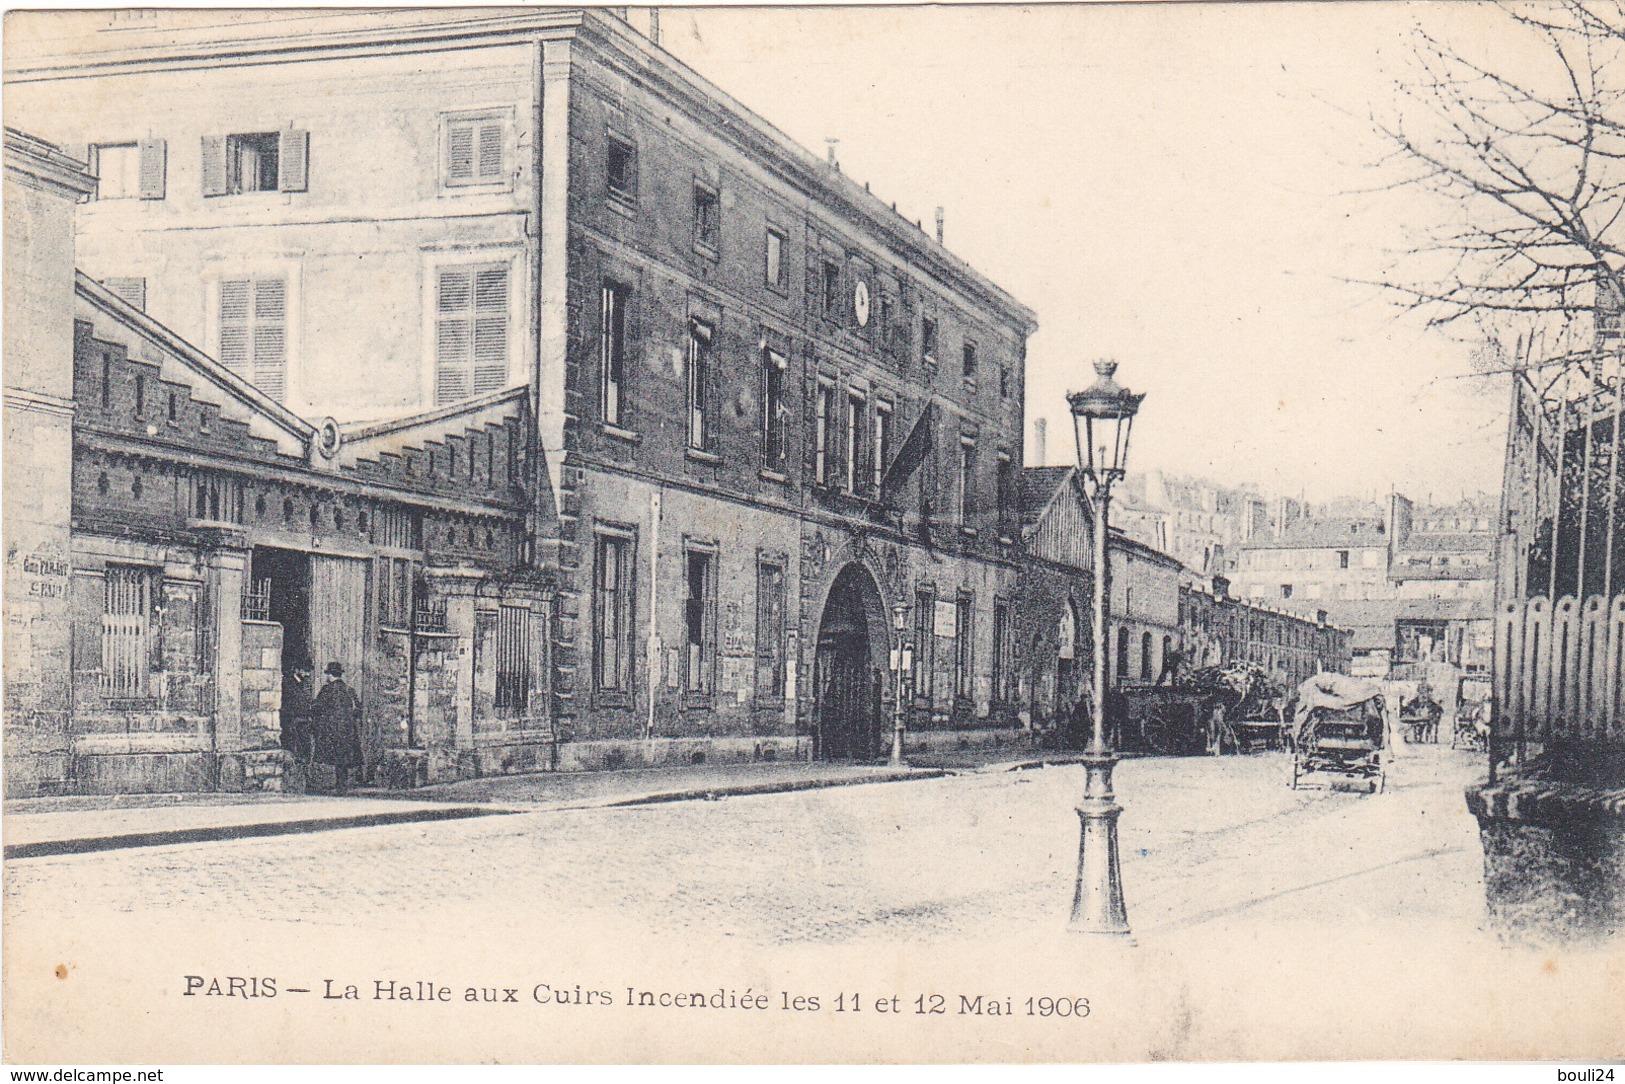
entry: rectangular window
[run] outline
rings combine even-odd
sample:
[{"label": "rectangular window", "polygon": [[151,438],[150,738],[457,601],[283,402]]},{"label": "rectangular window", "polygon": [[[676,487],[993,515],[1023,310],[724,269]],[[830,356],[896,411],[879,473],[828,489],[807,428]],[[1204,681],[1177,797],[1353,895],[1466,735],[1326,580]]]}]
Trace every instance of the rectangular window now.
[{"label": "rectangular window", "polygon": [[1012,461],[1008,453],[1002,451],[998,454],[996,485],[996,515],[1001,535],[1008,536],[1013,535],[1014,507],[1014,473]]},{"label": "rectangular window", "polygon": [[291,128],[278,131],[203,137],[201,156],[202,191],[205,196],[259,192],[306,191],[308,184],[309,132]]},{"label": "rectangular window", "polygon": [[770,226],[766,231],[765,252],[765,281],[768,286],[781,291],[787,289],[783,256],[785,244],[785,235]]},{"label": "rectangular window", "polygon": [[96,198],[101,200],[114,199],[131,199],[140,197],[140,157],[138,144],[132,143],[98,145],[94,148],[92,167],[98,178]]},{"label": "rectangular window", "polygon": [[475,115],[459,115],[444,118],[444,153],[443,174],[444,184],[449,187],[500,184],[508,179],[505,157],[507,134],[507,119],[504,113],[486,113]]},{"label": "rectangular window", "polygon": [[527,607],[505,604],[498,608],[495,642],[496,668],[495,710],[509,714],[524,713],[528,708],[532,681],[530,653],[532,611]]},{"label": "rectangular window", "polygon": [[977,346],[975,342],[967,340],[962,347],[963,376],[967,379],[974,379],[977,369]]},{"label": "rectangular window", "polygon": [[689,330],[687,378],[688,447],[701,450],[707,449],[712,436],[710,407],[711,355],[713,343],[713,328],[699,319],[691,319]]},{"label": "rectangular window", "polygon": [[875,494],[879,494],[882,480],[891,455],[893,409],[892,404],[883,400],[876,400],[872,446],[872,486]]},{"label": "rectangular window", "polygon": [[1293,595],[1293,584],[1282,584],[1280,588],[1280,597],[1283,599],[1290,599]]},{"label": "rectangular window", "polygon": [[111,698],[143,698],[149,696],[153,657],[155,653],[153,611],[159,570],[151,568],[109,565],[105,575],[101,644],[101,686],[104,696]]},{"label": "rectangular window", "polygon": [[220,284],[219,319],[220,333],[219,360],[229,369],[255,385],[268,396],[279,402],[285,399],[287,388],[287,352],[286,348],[287,298],[286,283],[282,278],[224,279]]},{"label": "rectangular window", "polygon": [[892,294],[881,292],[877,306],[875,331],[882,349],[890,351],[894,345],[896,301]]},{"label": "rectangular window", "polygon": [[697,248],[714,256],[719,249],[720,231],[720,201],[717,191],[697,181],[694,186],[694,243]]},{"label": "rectangular window", "polygon": [[1001,398],[1008,398],[1010,394],[1011,378],[1009,366],[1005,365],[1001,365],[999,371],[999,393]]},{"label": "rectangular window", "polygon": [[690,549],[687,553],[685,616],[686,651],[685,656],[685,690],[692,694],[711,694],[715,659],[715,553]]},{"label": "rectangular window", "polygon": [[815,446],[815,459],[814,470],[815,480],[818,485],[829,485],[831,476],[830,425],[834,399],[834,387],[820,379],[817,392],[814,430]]},{"label": "rectangular window", "polygon": [[935,365],[938,348],[938,326],[936,320],[930,317],[923,317],[922,322],[921,345],[922,360],[925,364]]},{"label": "rectangular window", "polygon": [[958,481],[959,513],[961,525],[968,528],[975,528],[976,497],[975,488],[976,446],[974,439],[961,438],[959,473]]},{"label": "rectangular window", "polygon": [[861,442],[866,412],[866,400],[860,392],[849,391],[847,395],[846,408],[844,452],[844,487],[849,492],[857,493],[862,472]]},{"label": "rectangular window", "polygon": [[963,700],[969,700],[973,694],[973,601],[971,595],[961,594],[957,601],[955,655],[955,696]]},{"label": "rectangular window", "polygon": [[759,560],[757,587],[757,669],[755,687],[757,699],[782,700],[785,694],[785,601],[783,568],[777,563]]},{"label": "rectangular window", "polygon": [[822,269],[823,291],[822,300],[824,317],[837,320],[841,313],[841,278],[839,265],[835,261],[824,260]]},{"label": "rectangular window", "polygon": [[928,701],[934,696],[935,646],[934,623],[935,603],[933,591],[919,589],[916,593],[914,634],[915,646],[913,684],[916,695]]},{"label": "rectangular window", "polygon": [[276,132],[235,135],[228,137],[227,150],[228,186],[231,193],[278,191],[280,146]]},{"label": "rectangular window", "polygon": [[507,380],[509,345],[509,271],[506,264],[450,267],[440,269],[437,276],[435,402],[441,406],[502,389]]},{"label": "rectangular window", "polygon": [[606,179],[608,191],[611,196],[627,202],[634,202],[637,194],[637,152],[635,144],[623,136],[610,132],[607,139],[606,164]]},{"label": "rectangular window", "polygon": [[597,539],[594,587],[594,672],[596,688],[601,691],[630,692],[633,660],[633,633],[632,608],[634,593],[633,538],[623,535],[600,534]]},{"label": "rectangular window", "polygon": [[1338,552],[1338,566],[1341,570],[1349,568],[1350,560],[1350,555],[1348,550],[1342,550]]},{"label": "rectangular window", "polygon": [[782,471],[785,461],[785,423],[788,413],[784,400],[784,387],[787,365],[785,358],[769,346],[762,349],[762,412],[761,425],[763,466],[771,471]]},{"label": "rectangular window", "polygon": [[1008,686],[1012,669],[1008,658],[1009,650],[1008,607],[1003,603],[995,603],[993,614],[992,673],[992,696],[995,701],[1007,703],[1014,699]]},{"label": "rectangular window", "polygon": [[625,312],[629,287],[606,279],[601,289],[600,363],[601,367],[601,404],[602,420],[608,424],[618,426],[623,424],[623,397],[626,342],[625,329],[626,319]]},{"label": "rectangular window", "polygon": [[139,311],[145,311],[146,295],[146,286],[145,279],[141,277],[113,277],[101,280],[103,285],[122,300]]}]

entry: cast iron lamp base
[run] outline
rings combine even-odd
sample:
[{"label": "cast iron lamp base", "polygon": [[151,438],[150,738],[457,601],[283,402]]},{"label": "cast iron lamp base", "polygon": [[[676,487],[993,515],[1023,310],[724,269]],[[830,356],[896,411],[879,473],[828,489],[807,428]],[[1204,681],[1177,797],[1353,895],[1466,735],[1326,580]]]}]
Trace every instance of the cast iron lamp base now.
[{"label": "cast iron lamp base", "polygon": [[1072,932],[1117,937],[1127,940],[1130,934],[1123,894],[1116,823],[1123,809],[1115,802],[1112,787],[1112,773],[1119,760],[1113,752],[1092,742],[1081,761],[1086,769],[1085,789],[1077,807],[1081,825],[1078,877],[1068,930]]}]

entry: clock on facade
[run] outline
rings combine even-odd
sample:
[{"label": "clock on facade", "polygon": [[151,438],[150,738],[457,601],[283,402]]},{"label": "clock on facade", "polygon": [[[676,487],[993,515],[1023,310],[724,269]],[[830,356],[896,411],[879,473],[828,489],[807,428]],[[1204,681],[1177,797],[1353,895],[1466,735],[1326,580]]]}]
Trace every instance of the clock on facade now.
[{"label": "clock on facade", "polygon": [[854,313],[857,323],[861,327],[866,327],[869,319],[870,311],[870,301],[869,290],[865,281],[859,279],[856,283],[854,290]]}]

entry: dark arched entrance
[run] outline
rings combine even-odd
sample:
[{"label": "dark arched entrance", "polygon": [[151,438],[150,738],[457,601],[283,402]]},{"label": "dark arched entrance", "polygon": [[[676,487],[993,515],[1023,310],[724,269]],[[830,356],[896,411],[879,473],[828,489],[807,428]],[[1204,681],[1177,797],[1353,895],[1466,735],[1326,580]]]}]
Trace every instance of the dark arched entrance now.
[{"label": "dark arched entrance", "polygon": [[881,677],[876,661],[874,636],[880,635],[880,652],[885,652],[883,619],[877,629],[873,623],[881,605],[873,577],[859,564],[845,566],[832,585],[819,628],[815,671],[817,748],[820,759],[868,759],[878,756],[881,718]]}]

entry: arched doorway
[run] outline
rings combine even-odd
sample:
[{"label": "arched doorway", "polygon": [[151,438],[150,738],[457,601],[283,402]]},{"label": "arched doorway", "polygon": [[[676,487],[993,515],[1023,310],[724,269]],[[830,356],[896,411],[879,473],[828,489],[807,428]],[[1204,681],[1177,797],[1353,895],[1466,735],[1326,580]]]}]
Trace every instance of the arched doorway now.
[{"label": "arched doorway", "polygon": [[828,596],[818,633],[815,680],[815,719],[818,756],[822,759],[868,759],[877,755],[880,747],[881,685],[880,661],[886,657],[885,626],[877,587],[870,573],[859,564],[849,564],[837,575]]}]

